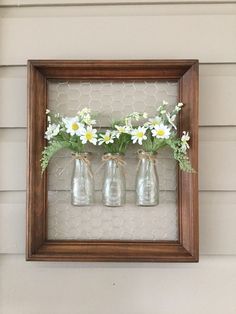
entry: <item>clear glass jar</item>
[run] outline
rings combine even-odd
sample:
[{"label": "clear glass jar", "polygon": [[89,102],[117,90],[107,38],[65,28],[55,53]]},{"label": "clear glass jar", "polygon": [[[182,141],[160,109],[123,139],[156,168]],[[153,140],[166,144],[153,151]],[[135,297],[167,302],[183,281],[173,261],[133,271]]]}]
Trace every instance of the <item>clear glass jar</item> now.
[{"label": "clear glass jar", "polygon": [[78,154],[74,154],[74,168],[72,177],[71,190],[71,201],[72,205],[77,206],[87,206],[92,204],[93,203],[94,191],[94,179],[89,160],[90,153],[76,153]]},{"label": "clear glass jar", "polygon": [[125,204],[126,196],[126,186],[124,170],[124,165],[123,156],[119,154],[105,154],[103,160],[105,162],[105,166],[104,179],[102,193],[103,204],[106,206],[115,207],[121,206]]},{"label": "clear glass jar", "polygon": [[139,152],[139,163],[137,172],[136,177],[136,205],[143,206],[154,206],[159,204],[159,183],[157,171],[156,166],[156,154],[149,153],[145,152]]}]

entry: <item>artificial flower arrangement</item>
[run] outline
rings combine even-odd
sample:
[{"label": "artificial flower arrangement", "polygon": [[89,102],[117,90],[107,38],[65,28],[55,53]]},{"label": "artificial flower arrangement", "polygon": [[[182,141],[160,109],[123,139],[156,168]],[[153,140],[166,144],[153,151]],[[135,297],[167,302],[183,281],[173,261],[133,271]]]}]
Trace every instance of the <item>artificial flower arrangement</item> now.
[{"label": "artificial flower arrangement", "polygon": [[64,117],[59,114],[51,114],[49,110],[46,110],[48,125],[47,129],[45,133],[45,137],[48,141],[48,145],[44,149],[42,153],[41,166],[43,173],[48,165],[50,160],[54,155],[58,151],[62,149],[68,149],[72,151],[75,155],[85,153],[85,148],[88,143],[97,144],[97,130],[93,126],[97,121],[91,117],[90,110],[91,109],[85,108],[78,112],[76,116],[72,117]]},{"label": "artificial flower arrangement", "polygon": [[[58,114],[52,115],[48,109],[47,112],[48,126],[44,137],[49,141],[42,154],[41,162],[42,172],[47,168],[50,160],[57,151],[64,148],[71,150],[75,160],[74,173],[72,183],[72,204],[80,206],[92,204],[93,198],[93,180],[86,146],[89,142],[93,145],[100,145],[104,148],[105,153],[102,159],[106,163],[105,176],[103,187],[103,204],[109,206],[122,206],[125,202],[125,180],[123,168],[125,164],[124,155],[129,145],[136,143],[143,148],[138,151],[139,161],[139,169],[136,176],[136,205],[151,206],[158,204],[159,200],[158,192],[159,188],[158,179],[156,171],[156,154],[162,148],[167,146],[171,148],[174,158],[178,163],[181,170],[188,172],[193,172],[187,153],[189,146],[188,142],[190,139],[189,133],[185,130],[179,138],[177,131],[177,127],[175,123],[177,116],[184,104],[178,103],[172,112],[168,112],[167,107],[168,103],[163,100],[163,104],[158,108],[155,116],[148,118],[147,113],[141,113],[135,112],[130,114],[118,121],[113,122],[110,128],[106,130],[98,130],[94,127],[96,121],[91,114],[90,109],[85,108],[78,112],[76,116],[72,117],[64,117]],[[85,193],[87,188],[90,193]]]},{"label": "artificial flower arrangement", "polygon": [[188,142],[190,139],[189,132],[183,131],[182,137],[178,137],[177,128],[175,121],[179,112],[180,112],[183,105],[183,103],[178,103],[172,112],[168,112],[167,107],[168,103],[163,100],[163,105],[157,108],[157,114],[153,117],[149,118],[147,122],[132,131],[132,139],[134,144],[137,141],[139,145],[142,145],[143,149],[146,153],[155,154],[163,147],[169,146],[173,152],[174,159],[178,162],[181,170],[188,172],[193,172],[193,169],[187,155],[187,149],[190,149]]},{"label": "artificial flower arrangement", "polygon": [[98,145],[102,145],[105,152],[102,159],[105,164],[105,172],[102,193],[103,205],[115,207],[124,205],[126,200],[126,189],[124,167],[125,163],[124,156],[128,147],[132,142],[133,137],[132,134],[134,127],[133,122],[138,121],[142,118],[147,118],[147,114],[145,113],[142,114],[137,112],[133,112],[122,119],[117,121],[113,121],[113,122],[110,128],[104,131],[99,132]]}]

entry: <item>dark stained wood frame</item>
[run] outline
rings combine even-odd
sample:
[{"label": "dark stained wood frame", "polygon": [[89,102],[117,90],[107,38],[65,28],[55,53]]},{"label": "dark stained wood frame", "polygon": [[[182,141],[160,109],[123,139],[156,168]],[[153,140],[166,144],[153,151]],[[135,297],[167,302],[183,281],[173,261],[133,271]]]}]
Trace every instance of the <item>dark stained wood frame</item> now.
[{"label": "dark stained wood frame", "polygon": [[105,61],[100,60],[88,61],[42,60],[29,60],[28,65],[28,157],[27,190],[27,227],[26,260],[31,261],[116,261],[125,262],[129,261],[140,262],[197,262],[199,254],[198,233],[198,173],[190,174],[178,171],[178,201],[179,241],[77,241],[47,241],[47,174],[41,175],[40,163],[41,153],[45,145],[44,134],[46,126],[45,112],[47,105],[47,81],[52,80],[86,80],[90,81],[101,80],[120,80],[124,81],[135,80],[174,80],[178,82],[179,90],[179,100],[185,104],[180,115],[180,131],[189,129],[191,137],[190,159],[194,169],[198,171],[198,60],[129,60],[119,61],[115,60]]}]

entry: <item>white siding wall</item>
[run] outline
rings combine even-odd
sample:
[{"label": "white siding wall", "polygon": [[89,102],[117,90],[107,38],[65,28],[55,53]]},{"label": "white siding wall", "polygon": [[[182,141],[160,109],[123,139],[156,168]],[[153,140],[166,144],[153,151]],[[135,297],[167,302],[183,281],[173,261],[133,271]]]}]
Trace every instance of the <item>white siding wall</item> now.
[{"label": "white siding wall", "polygon": [[[170,5],[168,1],[149,1],[149,5],[144,5],[145,1],[137,0],[125,1],[103,0],[80,1],[46,0],[0,0],[0,206],[0,314],[7,314],[107,314],[200,314],[236,314],[236,133],[236,4],[222,1],[196,1],[183,4],[176,0]],[[91,59],[180,58],[196,58],[200,60],[200,247],[200,264],[185,264],[67,263],[26,263],[24,258],[25,234],[26,108],[26,61],[33,58]],[[76,6],[70,6],[73,3],[81,4]]]}]

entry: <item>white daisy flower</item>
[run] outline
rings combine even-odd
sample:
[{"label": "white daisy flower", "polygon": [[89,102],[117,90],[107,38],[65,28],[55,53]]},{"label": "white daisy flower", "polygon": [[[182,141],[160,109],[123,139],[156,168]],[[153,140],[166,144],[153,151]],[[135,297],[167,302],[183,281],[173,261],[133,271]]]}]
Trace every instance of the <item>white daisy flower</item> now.
[{"label": "white daisy flower", "polygon": [[120,136],[120,134],[125,133],[129,134],[129,133],[131,129],[130,127],[125,125],[121,126],[115,125],[115,127],[117,130],[116,132],[115,130],[116,137],[119,138]]},{"label": "white daisy flower", "polygon": [[176,124],[175,126],[174,122],[176,118],[176,115],[173,115],[171,118],[170,113],[166,113],[166,116],[169,123],[176,129],[177,129]]},{"label": "white daisy flower", "polygon": [[71,136],[76,135],[81,135],[81,133],[84,129],[84,125],[83,124],[79,122],[78,117],[74,117],[70,118],[64,118],[62,119],[64,124],[66,128],[66,132],[70,134]]},{"label": "white daisy flower", "polygon": [[163,99],[163,104],[164,106],[169,104],[168,103],[168,102],[164,100]]},{"label": "white daisy flower", "polygon": [[166,126],[162,124],[161,124],[157,126],[152,130],[152,134],[154,138],[155,137],[159,139],[168,139],[170,136],[170,129]]},{"label": "white daisy flower", "polygon": [[131,117],[126,117],[125,120],[125,125],[131,128],[132,126],[132,121]]},{"label": "white daisy flower", "polygon": [[189,132],[183,131],[183,134],[181,138],[181,141],[189,141],[190,139]]},{"label": "white daisy flower", "polygon": [[115,135],[111,132],[108,129],[105,134],[100,134],[100,138],[98,140],[99,143],[97,144],[102,145],[104,142],[105,144],[114,143],[114,139]]},{"label": "white daisy flower", "polygon": [[92,125],[96,124],[96,120],[90,118],[92,117],[88,114],[86,114],[83,118],[83,122],[88,125]]},{"label": "white daisy flower", "polygon": [[89,114],[91,111],[91,109],[86,107],[84,108],[76,114],[80,115],[78,116],[83,116]]},{"label": "white daisy flower", "polygon": [[147,123],[148,124],[150,129],[152,129],[161,124],[162,120],[161,117],[157,116],[153,118],[150,118]]},{"label": "white daisy flower", "polygon": [[177,106],[175,106],[175,111],[178,112],[182,109],[181,108]]},{"label": "white daisy flower", "polygon": [[136,142],[138,142],[139,145],[142,145],[142,141],[147,139],[147,136],[145,135],[146,131],[146,128],[142,127],[139,126],[137,129],[132,130],[131,135],[132,135],[131,139],[135,145]]},{"label": "white daisy flower", "polygon": [[177,112],[181,111],[182,107],[184,104],[180,102],[175,106],[175,111]]},{"label": "white daisy flower", "polygon": [[137,121],[141,120],[140,119],[140,113],[136,112],[132,112],[134,113],[129,114],[129,118],[134,119]]},{"label": "white daisy flower", "polygon": [[148,113],[144,112],[143,115],[144,120],[145,119],[148,118]]},{"label": "white daisy flower", "polygon": [[92,128],[92,126],[87,126],[87,128],[85,128],[82,130],[80,138],[82,142],[82,144],[87,144],[85,143],[90,142],[95,145],[96,145],[97,141],[97,130]]},{"label": "white daisy flower", "polygon": [[190,139],[189,132],[183,131],[183,134],[181,138],[182,145],[181,146],[181,150],[185,153],[190,147],[188,143],[188,142]]},{"label": "white daisy flower", "polygon": [[47,128],[46,132],[45,133],[45,138],[48,140],[50,140],[59,133],[60,129],[60,125],[54,124],[50,124]]},{"label": "white daisy flower", "polygon": [[112,130],[111,133],[114,138],[119,138],[120,134],[119,134],[118,130]]},{"label": "white daisy flower", "polygon": [[50,113],[50,110],[48,109],[46,109],[46,115]]}]

